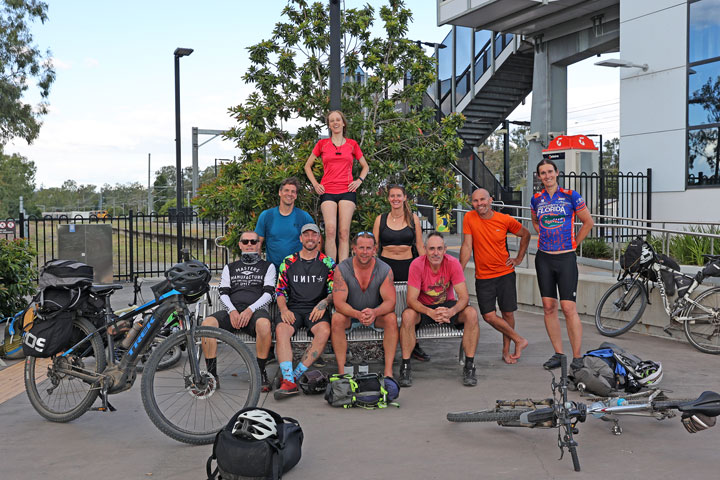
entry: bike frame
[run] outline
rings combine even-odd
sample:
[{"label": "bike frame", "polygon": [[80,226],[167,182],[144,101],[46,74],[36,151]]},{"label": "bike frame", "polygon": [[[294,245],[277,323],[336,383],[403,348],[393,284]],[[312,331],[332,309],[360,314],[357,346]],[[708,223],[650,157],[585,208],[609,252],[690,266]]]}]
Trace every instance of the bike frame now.
[{"label": "bike frame", "polygon": [[[92,336],[104,331],[107,340],[106,355],[107,367],[102,373],[86,372],[81,372],[71,369],[63,369],[64,373],[80,378],[89,383],[96,383],[100,379],[100,385],[103,395],[117,393],[131,388],[136,378],[136,366],[142,353],[149,347],[153,340],[165,325],[171,315],[176,312],[180,315],[179,322],[180,326],[186,333],[187,354],[194,360],[190,362],[191,373],[196,382],[201,382],[200,369],[198,363],[197,347],[192,340],[195,326],[188,321],[190,315],[182,294],[174,289],[169,292],[115,318],[110,305],[111,291],[104,295],[105,305],[105,325],[87,335],[59,356],[65,357],[71,354]],[[122,320],[132,319],[137,315],[153,309],[155,309],[131,345],[118,362],[115,358],[115,349],[113,335],[107,334],[107,327]],[[113,379],[108,383],[104,382],[109,378]]]}]

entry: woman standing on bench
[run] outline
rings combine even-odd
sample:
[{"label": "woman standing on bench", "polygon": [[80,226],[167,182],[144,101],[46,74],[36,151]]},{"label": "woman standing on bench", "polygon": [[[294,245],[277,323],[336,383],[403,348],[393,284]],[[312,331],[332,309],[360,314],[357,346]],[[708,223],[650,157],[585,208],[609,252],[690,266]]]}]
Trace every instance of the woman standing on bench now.
[{"label": "woman standing on bench", "polygon": [[[396,282],[407,282],[410,263],[418,256],[426,254],[422,236],[422,230],[419,218],[410,209],[405,189],[402,185],[390,185],[388,189],[388,201],[391,207],[390,212],[378,215],[375,220],[373,228],[373,233],[378,242],[379,258],[391,267]],[[430,361],[430,356],[416,343],[412,353],[413,358],[422,361]]]},{"label": "woman standing on bench", "polygon": [[[369,171],[369,167],[357,142],[346,137],[347,122],[342,112],[336,110],[329,113],[326,118],[331,137],[318,141],[306,162],[304,170],[316,193],[320,195],[321,208],[325,229],[325,254],[340,263],[349,256],[350,226],[357,202],[357,192]],[[319,184],[313,172],[313,165],[318,158],[322,159],[323,175]],[[352,169],[355,158],[362,168],[357,179],[353,179]]]}]

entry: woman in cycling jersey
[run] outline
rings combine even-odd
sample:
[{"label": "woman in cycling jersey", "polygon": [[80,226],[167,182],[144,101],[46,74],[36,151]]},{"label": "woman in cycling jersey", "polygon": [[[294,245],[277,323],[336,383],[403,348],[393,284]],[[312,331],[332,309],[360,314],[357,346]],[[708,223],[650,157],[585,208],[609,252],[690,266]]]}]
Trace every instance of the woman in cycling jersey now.
[{"label": "woman in cycling jersey", "polygon": [[[575,250],[591,231],[594,223],[581,195],[576,191],[560,188],[557,183],[558,169],[552,160],[544,159],[538,163],[536,171],[545,188],[531,199],[532,217],[533,226],[539,234],[538,249],[535,259],[536,274],[543,305],[545,326],[555,353],[543,366],[547,369],[553,369],[560,366],[560,357],[563,351],[561,330],[558,314],[558,292],[560,299],[560,307],[563,311],[573,355],[571,369],[575,370],[582,367],[582,328],[576,306],[578,271]],[[583,223],[576,236],[574,224],[576,219]]]},{"label": "woman in cycling jersey", "polygon": [[[349,256],[349,231],[357,200],[357,192],[369,171],[369,167],[357,142],[346,137],[347,123],[345,116],[340,110],[328,112],[326,119],[331,138],[322,139],[316,144],[304,167],[305,172],[314,189],[320,196],[321,208],[325,229],[325,253],[339,263]],[[318,158],[322,159],[323,175],[319,184],[312,170],[313,165]],[[352,170],[354,159],[360,163],[361,171],[357,179],[353,179]]]},{"label": "woman in cycling jersey", "polygon": [[[425,251],[420,220],[410,209],[405,189],[402,185],[391,185],[388,189],[388,201],[391,207],[390,212],[378,215],[375,220],[373,228],[373,233],[378,243],[378,252],[379,258],[389,265],[393,273],[394,281],[399,282],[407,282],[410,263],[419,255],[424,255]],[[421,361],[430,361],[430,356],[416,343],[412,353],[413,357]],[[413,253],[413,246],[416,246],[417,254]]]}]

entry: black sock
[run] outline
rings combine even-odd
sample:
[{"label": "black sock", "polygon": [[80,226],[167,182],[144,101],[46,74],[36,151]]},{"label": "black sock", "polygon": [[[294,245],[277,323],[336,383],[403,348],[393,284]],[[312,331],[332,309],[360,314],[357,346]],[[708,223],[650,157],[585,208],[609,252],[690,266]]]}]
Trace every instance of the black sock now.
[{"label": "black sock", "polygon": [[405,368],[409,369],[410,367],[410,359],[402,359],[402,367]]},{"label": "black sock", "polygon": [[474,356],[472,357],[468,357],[466,354],[465,359],[465,368],[472,368],[474,365]]},{"label": "black sock", "polygon": [[215,358],[206,358],[205,361],[208,372],[212,374],[213,376],[217,377],[217,359]]},{"label": "black sock", "polygon": [[256,357],[257,361],[259,367],[261,371],[262,372],[265,368],[267,360],[267,358],[262,359],[258,357],[257,358]]}]

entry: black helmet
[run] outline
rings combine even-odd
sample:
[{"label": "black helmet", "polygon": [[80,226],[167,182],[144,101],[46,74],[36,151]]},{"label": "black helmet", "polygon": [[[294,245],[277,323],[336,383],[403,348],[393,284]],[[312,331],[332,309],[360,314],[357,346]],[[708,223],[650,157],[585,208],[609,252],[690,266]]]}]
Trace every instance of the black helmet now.
[{"label": "black helmet", "polygon": [[325,392],[328,384],[328,376],[320,370],[314,370],[310,371],[306,371],[297,382],[305,394],[320,394]]},{"label": "black helmet", "polygon": [[170,283],[172,287],[181,293],[190,301],[196,301],[208,291],[211,275],[207,266],[203,263],[197,260],[189,260],[175,265],[165,272],[165,276]]}]

